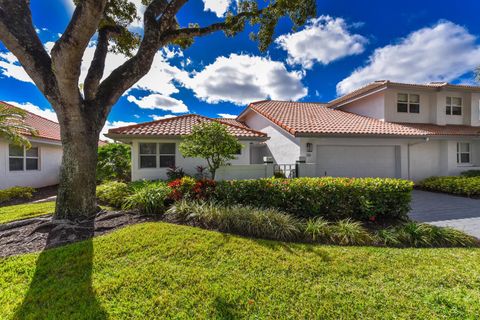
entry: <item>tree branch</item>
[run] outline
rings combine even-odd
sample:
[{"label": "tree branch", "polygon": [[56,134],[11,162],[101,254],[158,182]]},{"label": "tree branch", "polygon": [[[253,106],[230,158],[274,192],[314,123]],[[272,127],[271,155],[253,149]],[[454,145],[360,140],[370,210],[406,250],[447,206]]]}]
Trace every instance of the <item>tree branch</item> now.
[{"label": "tree branch", "polygon": [[51,101],[55,101],[59,98],[56,81],[53,73],[51,70],[51,61],[50,57],[43,46],[34,28],[29,6],[27,0],[2,0],[0,3],[0,39],[7,49],[15,55],[26,72],[34,82],[41,92]]},{"label": "tree branch", "polygon": [[59,84],[59,88],[64,96],[70,101],[76,101],[81,98],[78,86],[78,81],[80,76],[82,59],[84,52],[88,45],[90,40],[97,30],[99,23],[103,16],[105,7],[107,0],[84,0],[77,5],[72,18],[65,31],[60,38],[55,44],[51,53],[53,70],[57,79]]},{"label": "tree branch", "polygon": [[103,76],[105,67],[105,63],[108,52],[109,41],[112,36],[116,35],[121,33],[123,28],[118,26],[108,26],[100,29],[98,33],[97,45],[95,51],[94,56],[85,79],[84,88],[84,95],[86,100],[94,100],[98,87],[99,83]]}]

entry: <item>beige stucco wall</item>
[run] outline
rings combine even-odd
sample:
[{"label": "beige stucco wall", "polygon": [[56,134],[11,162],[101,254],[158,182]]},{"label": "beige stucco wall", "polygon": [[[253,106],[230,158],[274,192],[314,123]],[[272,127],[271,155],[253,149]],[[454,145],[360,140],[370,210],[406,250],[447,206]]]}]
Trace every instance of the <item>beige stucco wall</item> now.
[{"label": "beige stucco wall", "polygon": [[[132,179],[133,181],[145,179],[148,180],[167,179],[167,168],[152,168],[150,169],[140,168],[139,163],[139,143],[176,143],[176,166],[182,168],[187,174],[194,175],[196,172],[196,166],[202,166],[206,167],[207,163],[204,159],[196,158],[186,158],[182,156],[178,148],[181,141],[181,139],[136,139],[132,141],[132,146],[131,150],[132,154]],[[237,158],[228,162],[232,165],[245,165],[250,164],[250,141],[240,141],[243,146],[241,154],[237,156]]]},{"label": "beige stucco wall", "polygon": [[58,143],[40,142],[41,141],[32,142],[32,145],[39,148],[40,157],[39,162],[39,170],[31,171],[17,171],[11,172],[9,171],[8,146],[8,142],[0,139],[0,189],[3,189],[14,186],[29,186],[37,188],[59,184],[59,173],[61,164],[62,152],[62,148]]},{"label": "beige stucco wall", "polygon": [[383,91],[382,91],[364,97],[348,104],[342,107],[341,110],[366,116],[382,120],[386,119],[385,118],[385,95]]}]

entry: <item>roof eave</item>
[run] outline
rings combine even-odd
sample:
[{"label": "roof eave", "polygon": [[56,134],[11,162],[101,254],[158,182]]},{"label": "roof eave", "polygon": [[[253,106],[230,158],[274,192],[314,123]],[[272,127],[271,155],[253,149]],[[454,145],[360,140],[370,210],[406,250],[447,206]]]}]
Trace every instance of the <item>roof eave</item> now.
[{"label": "roof eave", "polygon": [[[107,133],[109,134],[105,134],[105,136],[111,139],[116,140],[123,140],[144,139],[183,139],[181,138],[185,136],[183,135],[151,135],[129,134]],[[266,141],[271,138],[267,137],[269,136],[257,137],[241,136],[237,136],[235,137],[239,140],[260,141]]]}]

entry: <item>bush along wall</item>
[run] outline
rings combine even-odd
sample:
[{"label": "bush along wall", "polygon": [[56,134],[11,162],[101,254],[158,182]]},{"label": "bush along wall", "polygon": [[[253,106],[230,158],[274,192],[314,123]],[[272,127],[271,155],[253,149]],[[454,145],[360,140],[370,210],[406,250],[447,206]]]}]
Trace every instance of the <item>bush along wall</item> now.
[{"label": "bush along wall", "polygon": [[475,176],[471,176],[449,177],[434,177],[428,178],[420,182],[419,185],[420,188],[425,190],[439,192],[447,193],[465,196],[470,197],[480,197],[480,176]]},{"label": "bush along wall", "polygon": [[322,216],[328,219],[336,220],[346,218],[351,218],[359,220],[366,220],[390,218],[397,219],[406,219],[410,208],[411,194],[413,183],[405,180],[393,179],[361,178],[357,179],[347,178],[326,178],[268,179],[230,181],[218,182],[213,196],[214,200],[227,205],[239,204],[267,208],[273,208],[302,217],[309,217]]}]

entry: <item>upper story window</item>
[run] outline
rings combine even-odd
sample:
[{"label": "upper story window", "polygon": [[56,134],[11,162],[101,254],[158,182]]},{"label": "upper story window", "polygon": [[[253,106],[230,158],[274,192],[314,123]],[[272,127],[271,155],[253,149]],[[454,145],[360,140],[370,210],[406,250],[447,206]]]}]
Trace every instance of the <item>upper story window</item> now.
[{"label": "upper story window", "polygon": [[28,171],[39,170],[39,147],[33,147],[27,150],[24,146],[9,145],[9,171]]},{"label": "upper story window", "polygon": [[175,143],[140,143],[139,146],[139,168],[164,168],[171,167],[175,166]]},{"label": "upper story window", "polygon": [[449,115],[462,115],[462,98],[458,97],[447,97],[446,100],[446,114]]},{"label": "upper story window", "polygon": [[417,94],[413,94],[399,93],[397,96],[397,112],[404,113],[419,113],[420,111],[420,96]]},{"label": "upper story window", "polygon": [[471,148],[470,143],[457,143],[457,163],[460,164],[469,164],[471,161]]}]

